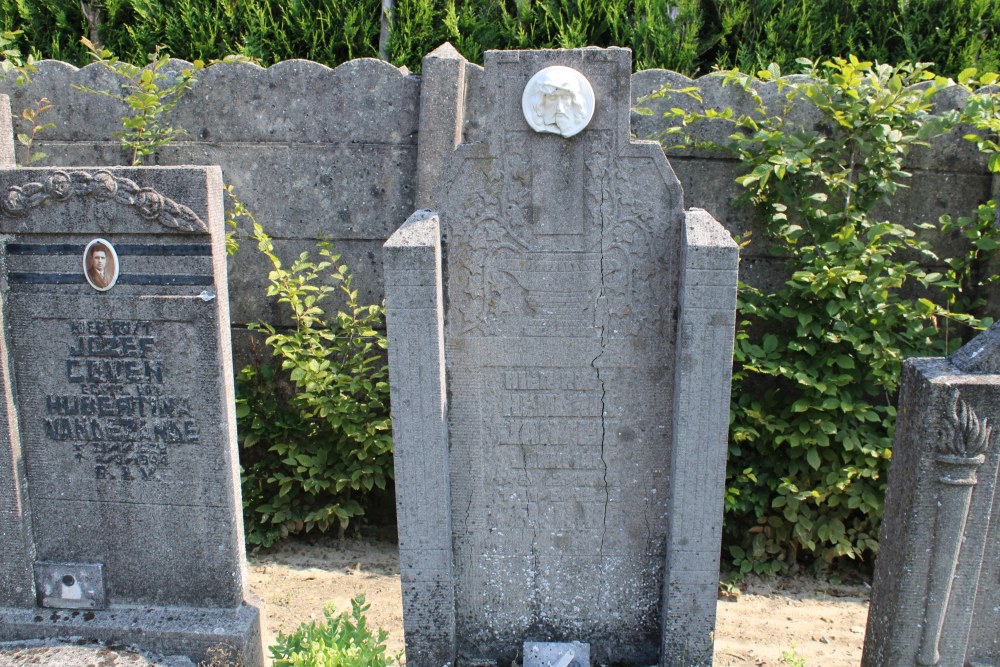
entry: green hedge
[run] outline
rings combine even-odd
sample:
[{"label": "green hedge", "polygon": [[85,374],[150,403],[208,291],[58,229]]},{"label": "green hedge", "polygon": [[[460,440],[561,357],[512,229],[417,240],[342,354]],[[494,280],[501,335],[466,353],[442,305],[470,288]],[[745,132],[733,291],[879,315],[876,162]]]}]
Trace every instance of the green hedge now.
[{"label": "green hedge", "polygon": [[[929,0],[921,3],[890,0],[607,0],[396,0],[389,60],[417,71],[423,55],[447,40],[476,63],[486,49],[578,47],[587,45],[632,47],[637,69],[661,67],[696,76],[719,66],[754,71],[774,62],[788,69],[800,55],[816,58],[852,54],[879,62],[930,61],[942,75],[954,76],[970,65],[986,71],[1000,67],[1000,4],[992,0]],[[212,60],[236,53],[258,59],[265,66],[285,59],[304,58],[334,66],[350,58],[378,55],[381,0],[103,0],[99,33],[104,46],[128,62],[143,62],[158,44],[178,58]],[[23,30],[18,47],[39,57],[56,58],[81,65],[90,61],[78,38],[90,35],[90,27],[79,3],[60,0],[0,0],[0,30]]]},{"label": "green hedge", "polygon": [[[221,59],[230,54],[241,54],[257,59],[264,65],[295,58],[305,58],[333,66],[353,58],[377,55],[381,6],[380,0],[229,0],[103,0],[99,33],[103,46],[127,62],[143,63],[156,46],[163,46],[172,56],[192,61]],[[0,0],[0,30],[24,30],[20,48],[39,57],[62,59],[80,65],[90,62],[89,53],[79,42],[80,36],[89,36],[89,25],[78,2],[59,0]]]},{"label": "green hedge", "polygon": [[481,63],[483,52],[490,49],[573,48],[587,46],[630,46],[634,51],[634,66],[638,69],[660,67],[690,73],[698,68],[701,16],[700,3],[696,0],[677,0],[676,6],[656,0],[555,0],[509,3],[444,0],[399,0],[393,26],[390,59],[396,64],[418,69],[422,55],[448,40],[470,60]]},{"label": "green hedge", "polygon": [[809,2],[786,0],[717,0],[705,3],[705,34],[711,43],[702,64],[755,72],[775,62],[783,69],[793,70],[796,58],[803,56],[813,58],[854,55],[862,59],[885,63],[914,62],[933,62],[935,71],[945,76],[955,76],[967,67],[976,66],[981,71],[996,70],[1000,56],[1000,4],[993,0],[930,0],[922,2],[900,2],[896,0],[813,0]]}]

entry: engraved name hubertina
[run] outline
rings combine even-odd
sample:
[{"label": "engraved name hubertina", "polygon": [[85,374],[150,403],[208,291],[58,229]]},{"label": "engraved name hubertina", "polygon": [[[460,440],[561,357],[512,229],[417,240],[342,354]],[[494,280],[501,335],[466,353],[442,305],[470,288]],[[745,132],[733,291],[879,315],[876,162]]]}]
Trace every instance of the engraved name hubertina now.
[{"label": "engraved name hubertina", "polygon": [[73,459],[80,464],[94,465],[95,479],[134,481],[162,481],[161,472],[168,467],[171,446],[199,443],[199,429],[189,399],[171,393],[159,354],[155,324],[151,320],[75,320],[68,323],[70,336],[65,363],[66,392],[45,395],[44,434],[50,442],[71,443]]}]

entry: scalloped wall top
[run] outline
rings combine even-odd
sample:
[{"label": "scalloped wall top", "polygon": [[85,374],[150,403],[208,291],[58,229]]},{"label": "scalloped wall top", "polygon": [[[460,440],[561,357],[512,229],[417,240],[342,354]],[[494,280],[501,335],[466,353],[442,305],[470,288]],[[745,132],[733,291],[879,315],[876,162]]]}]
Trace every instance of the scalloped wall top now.
[{"label": "scalloped wall top", "polygon": [[[377,59],[364,58],[347,62],[333,69],[308,60],[288,60],[266,68],[250,63],[219,63],[205,68],[174,110],[170,122],[189,131],[191,140],[214,142],[265,142],[414,144],[417,127],[419,103],[419,78]],[[116,99],[79,90],[79,86],[118,94],[122,80],[102,65],[93,63],[81,68],[59,61],[40,61],[29,83],[21,87],[0,82],[0,92],[11,94],[13,107],[20,108],[44,96],[55,106],[44,118],[57,126],[45,132],[46,141],[108,141],[121,127],[121,118],[128,114],[126,106]],[[163,72],[192,66],[186,61],[172,60]]]},{"label": "scalloped wall top", "polygon": [[[694,79],[669,70],[655,69],[636,72],[632,78],[632,105],[647,108],[652,115],[632,114],[632,131],[639,138],[656,137],[667,128],[681,124],[678,119],[663,116],[675,108],[690,112],[732,109],[734,117],[754,114],[756,107],[753,97],[738,85],[726,82],[725,73],[713,72]],[[987,160],[974,144],[962,138],[970,130],[966,127],[961,127],[933,140],[930,148],[916,148],[906,161],[908,167],[939,171],[953,171],[961,173],[985,173]],[[781,84],[805,79],[804,75],[788,75],[776,81],[754,79],[753,86],[769,112],[778,113],[788,104],[787,91]],[[734,127],[730,122],[711,120],[688,125],[687,131],[695,140],[727,144]],[[818,109],[806,100],[799,97],[784,117],[794,127],[824,129],[824,119]],[[962,108],[969,96],[975,92],[992,92],[995,87],[982,88],[972,93],[962,86],[952,85],[937,93],[934,100],[934,111],[940,112]],[[672,89],[697,88],[701,101],[681,91],[652,100],[648,96],[666,87]],[[719,157],[718,155],[696,150],[684,151],[678,154],[696,154],[702,157]]]}]

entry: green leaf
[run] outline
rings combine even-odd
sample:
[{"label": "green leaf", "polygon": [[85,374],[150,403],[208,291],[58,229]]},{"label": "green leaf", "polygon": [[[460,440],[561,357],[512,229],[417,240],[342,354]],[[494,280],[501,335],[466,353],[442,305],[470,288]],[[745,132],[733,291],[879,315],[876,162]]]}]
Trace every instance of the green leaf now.
[{"label": "green leaf", "polygon": [[845,369],[851,369],[855,368],[855,363],[853,358],[845,354],[840,354],[842,355],[837,356],[835,362],[838,367]]},{"label": "green leaf", "polygon": [[961,84],[966,84],[973,80],[978,70],[974,67],[969,67],[962,70],[955,79]]},{"label": "green leaf", "polygon": [[818,470],[821,464],[821,458],[817,449],[813,448],[806,451],[806,459],[808,463],[814,470]]},{"label": "green leaf", "polygon": [[989,156],[988,163],[988,167],[989,171],[995,173],[1000,171],[1000,153],[994,153]]}]

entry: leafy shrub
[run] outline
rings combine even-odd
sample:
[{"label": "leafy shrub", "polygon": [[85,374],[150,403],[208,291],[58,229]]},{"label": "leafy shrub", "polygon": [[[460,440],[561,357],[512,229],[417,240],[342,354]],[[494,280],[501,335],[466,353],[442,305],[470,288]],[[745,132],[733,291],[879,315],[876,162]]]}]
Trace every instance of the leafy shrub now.
[{"label": "leafy shrub", "polygon": [[805,3],[788,0],[715,0],[706,19],[706,31],[712,34],[711,60],[721,68],[732,68],[753,72],[775,63],[783,68],[792,66],[798,56],[840,56],[852,53],[886,62],[901,60],[889,52],[886,42],[890,35],[887,23],[900,10],[889,6],[889,0],[817,0]]},{"label": "leafy shrub", "polygon": [[[925,297],[914,303],[901,288],[941,284],[943,277],[923,270],[914,258],[932,259],[929,248],[912,230],[874,215],[877,204],[887,202],[907,177],[902,163],[909,150],[940,129],[928,115],[934,95],[945,85],[920,66],[889,67],[838,59],[819,66],[807,63],[811,82],[791,86],[788,99],[807,98],[831,124],[827,131],[788,128],[783,118],[764,117],[736,140],[741,159],[750,172],[738,179],[766,212],[765,233],[779,255],[788,257],[792,276],[778,292],[769,295],[744,284],[739,298],[743,327],[736,346],[730,464],[741,472],[727,490],[727,506],[734,518],[747,513],[760,531],[729,536],[734,543],[731,553],[746,564],[780,558],[793,563],[799,549],[830,559],[841,556],[856,557],[875,551],[895,415],[895,399],[903,359],[938,349],[934,319],[950,317],[948,311]],[[931,85],[909,88],[920,81]]]},{"label": "leafy shrub", "polygon": [[186,59],[218,59],[235,52],[258,60],[264,65],[295,58],[304,58],[332,65],[354,58],[377,55],[377,49],[381,3],[376,0],[303,0],[294,3],[281,0],[235,0],[229,3],[210,0],[119,0],[107,3],[106,23],[100,34],[110,49],[129,57],[139,57],[161,44],[171,53]]},{"label": "leafy shrub", "polygon": [[[271,240],[255,225],[258,247],[272,262],[267,294],[289,307],[294,327],[288,332],[262,322],[253,327],[267,334],[266,343],[280,361],[281,375],[265,363],[245,367],[237,380],[239,435],[244,451],[244,515],[248,543],[268,546],[280,537],[294,532],[324,531],[335,525],[342,534],[352,519],[364,515],[364,499],[376,489],[384,490],[392,475],[392,448],[387,365],[382,351],[388,347],[382,329],[384,314],[382,305],[359,305],[351,274],[326,243],[321,245],[319,262],[302,253],[287,270],[275,254]],[[323,309],[324,302],[339,293],[346,301],[345,307],[329,317]],[[282,381],[290,383],[293,391],[283,394],[279,391]],[[325,273],[334,285],[319,283]]]},{"label": "leafy shrub", "polygon": [[[62,0],[0,0],[0,31],[24,31],[17,45],[23,54],[63,60],[81,65],[90,61],[85,47],[79,43],[79,38],[88,33],[88,26],[79,2],[66,2]],[[136,62],[145,61],[145,53]]]},{"label": "leafy shrub", "polygon": [[[986,305],[986,290],[1000,281],[996,268],[995,259],[1000,248],[1000,219],[996,200],[992,199],[979,206],[970,216],[961,216],[954,220],[949,216],[941,216],[942,232],[965,240],[971,250],[967,253],[943,259],[947,266],[946,275],[957,287],[949,293],[949,307],[953,309],[965,309],[971,312]],[[1000,95],[988,92],[978,92],[970,95],[960,115],[960,121],[973,130],[964,138],[975,143],[980,151],[988,156],[988,170],[1000,174]],[[991,86],[1000,81],[1000,75],[990,72],[977,77],[975,68],[970,68],[959,74],[959,83],[967,87]]]},{"label": "leafy shrub", "polygon": [[351,600],[351,613],[336,614],[333,606],[327,606],[324,611],[325,622],[304,623],[290,635],[279,633],[276,643],[269,648],[274,667],[387,667],[397,662],[401,656],[388,655],[385,643],[389,634],[380,627],[374,635],[367,625],[367,620],[364,614],[370,607],[362,594]]},{"label": "leafy shrub", "polygon": [[[933,97],[951,82],[932,75],[924,65],[874,65],[851,57],[818,64],[802,59],[808,79],[783,82],[787,106],[776,114],[766,110],[749,77],[734,71],[726,75],[729,85],[741,85],[758,102],[755,114],[738,118],[723,110],[700,115],[671,111],[686,122],[728,119],[736,130],[726,148],[739,158],[745,173],[737,179],[761,214],[762,242],[788,266],[788,281],[772,294],[741,282],[734,372],[725,533],[730,554],[741,571],[770,572],[794,563],[802,553],[825,560],[863,557],[876,551],[902,362],[906,357],[949,353],[960,343],[959,330],[984,323],[961,311],[977,304],[968,297],[977,282],[973,264],[998,242],[988,211],[954,222],[946,219],[937,232],[965,235],[974,251],[967,257],[945,258],[946,271],[934,272],[921,267],[939,262],[928,243],[913,230],[879,215],[909,178],[902,165],[911,149],[971,118],[973,102],[964,113],[932,114]],[[812,104],[823,116],[817,127],[794,126],[788,112],[795,104]],[[773,65],[762,78],[778,78],[781,70]]]}]

